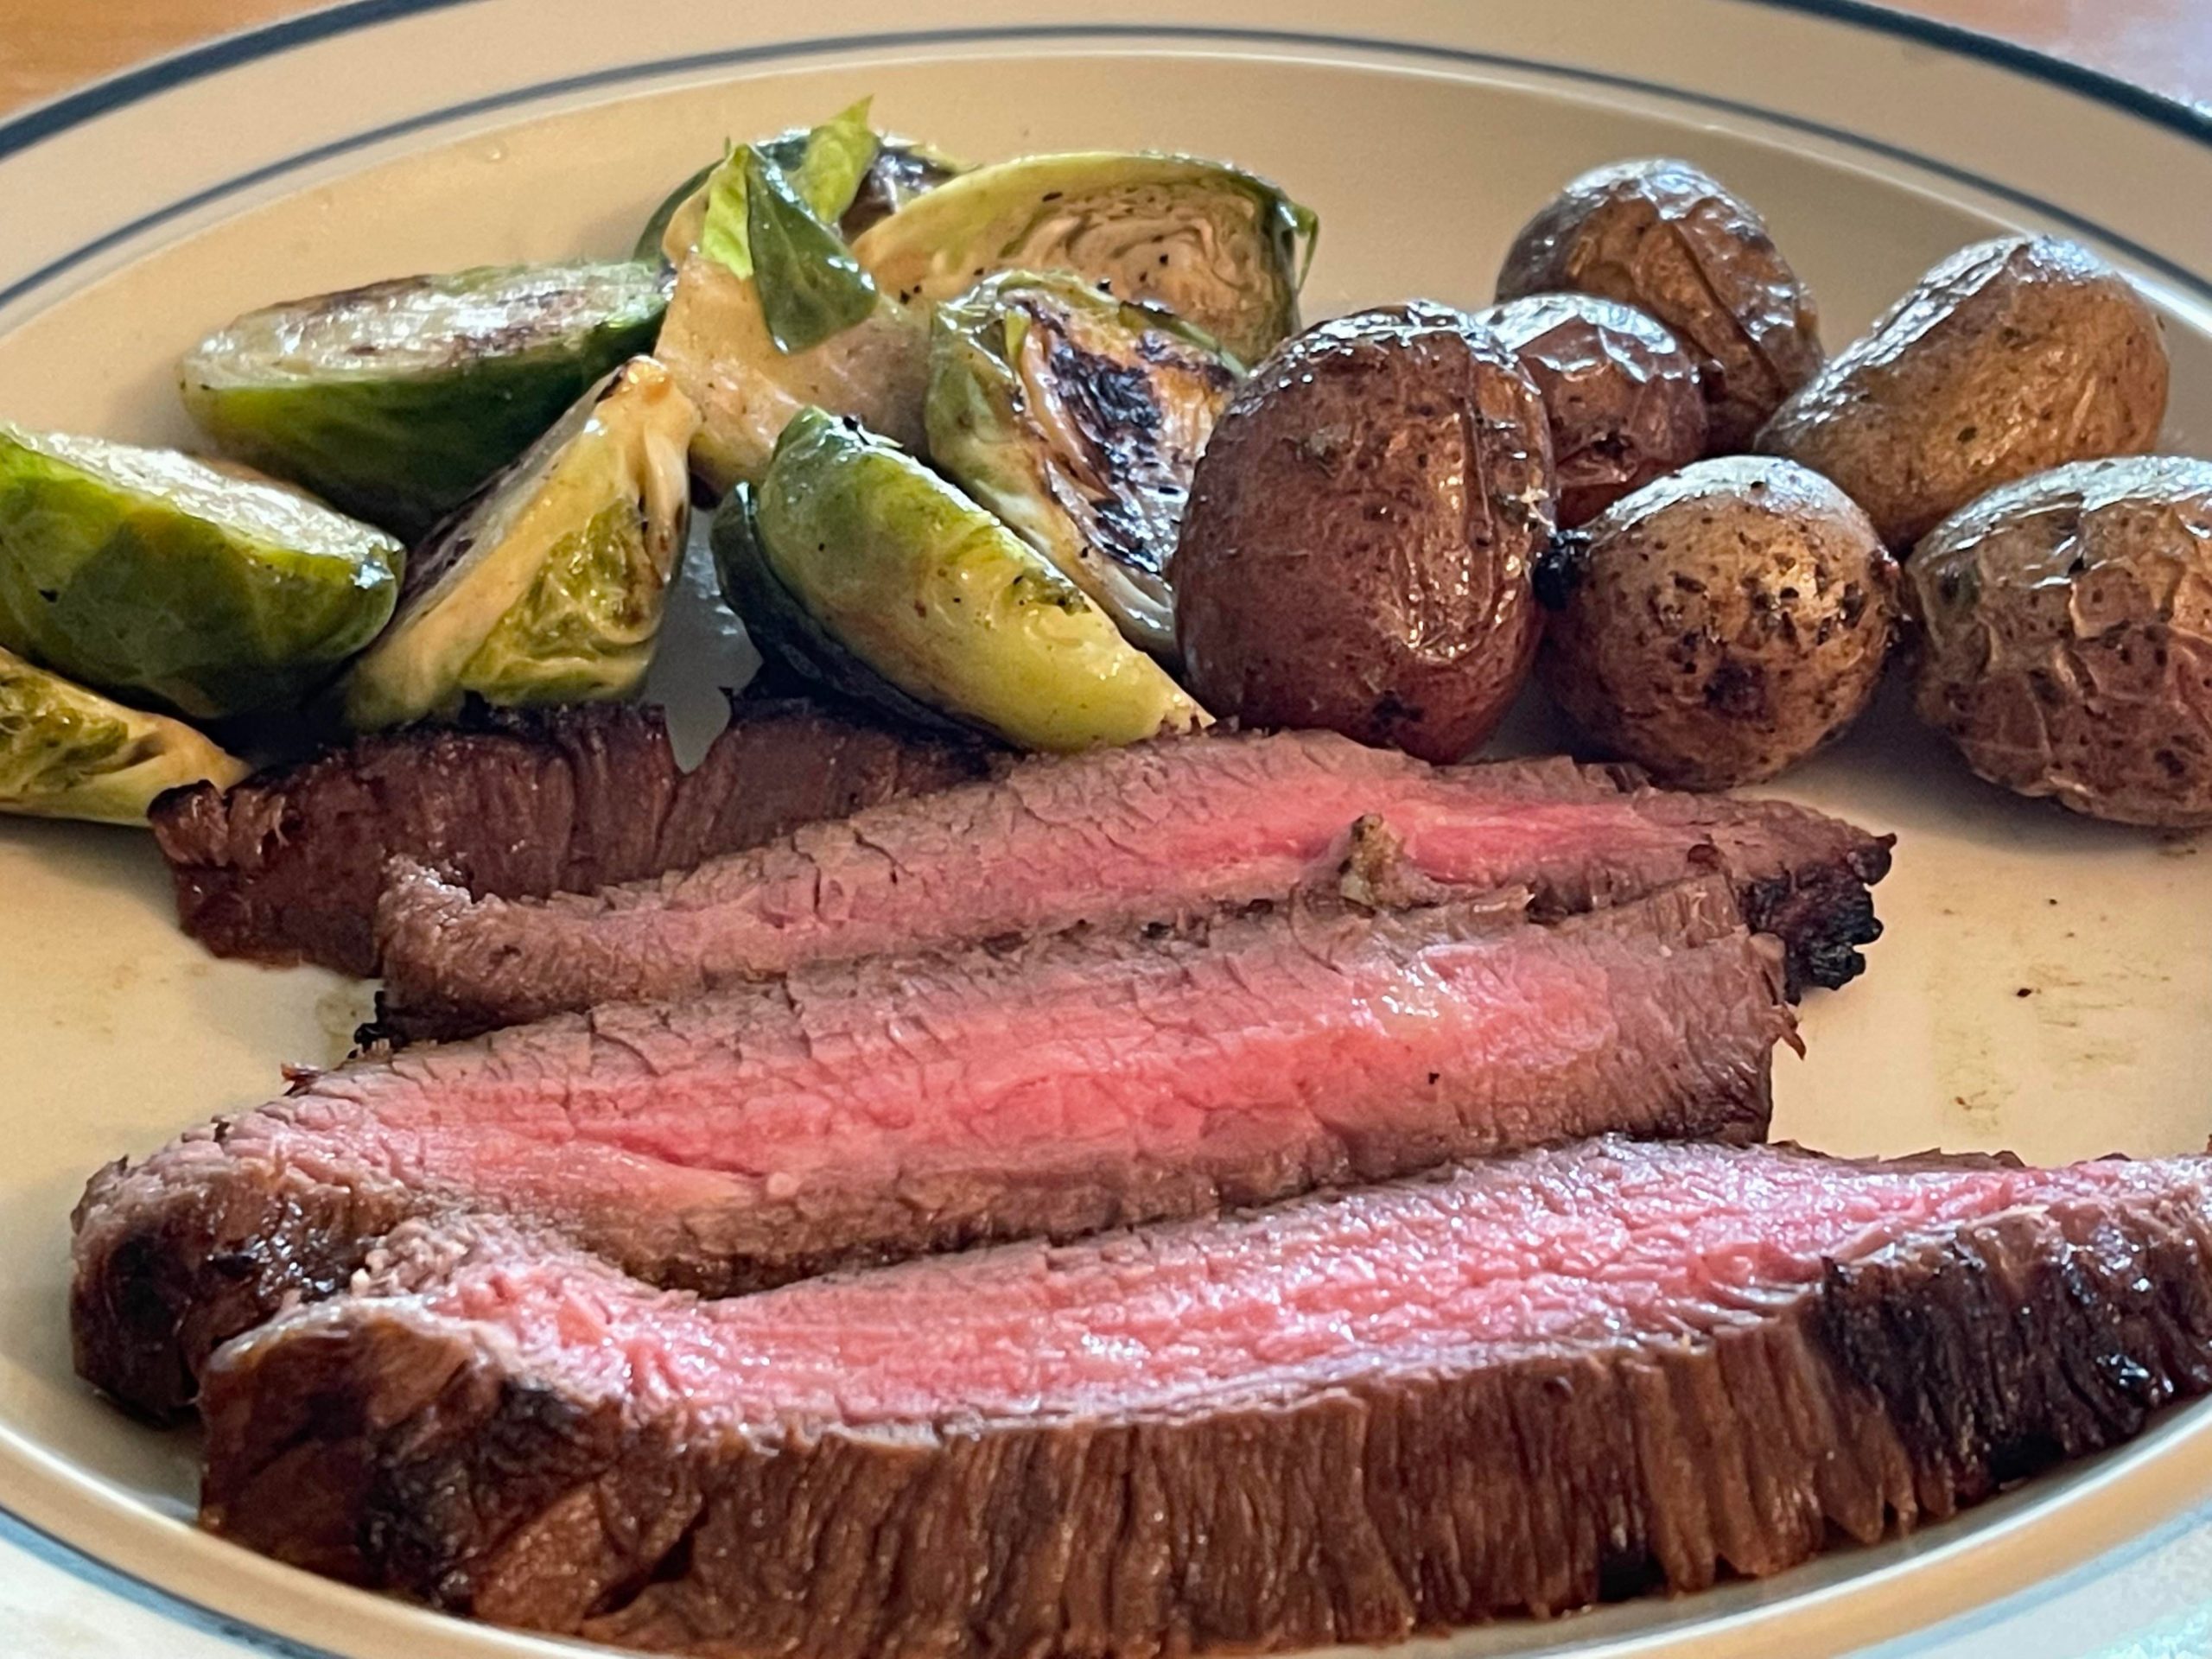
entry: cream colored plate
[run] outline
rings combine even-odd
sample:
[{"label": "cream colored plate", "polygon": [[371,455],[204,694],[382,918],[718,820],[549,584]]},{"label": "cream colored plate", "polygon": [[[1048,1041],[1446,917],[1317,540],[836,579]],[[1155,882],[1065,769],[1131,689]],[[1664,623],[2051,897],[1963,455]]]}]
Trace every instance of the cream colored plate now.
[{"label": "cream colored plate", "polygon": [[[2212,293],[2192,272],[2212,272],[2212,148],[2182,127],[1853,24],[1726,0],[1370,5],[1353,26],[1322,4],[1224,1],[1171,28],[1099,33],[1071,6],[1025,7],[1026,33],[990,7],[859,3],[813,26],[882,34],[844,47],[764,48],[779,24],[726,3],[669,4],[632,21],[599,0],[480,0],[378,24],[375,5],[339,21],[362,24],[105,109],[39,144],[0,126],[0,416],[150,440],[187,440],[168,365],[207,326],[273,297],[467,263],[624,249],[651,203],[723,142],[808,120],[871,91],[885,121],[976,157],[1041,147],[1160,146],[1232,156],[1279,178],[1323,218],[1309,315],[1413,294],[1480,304],[1510,231],[1563,178],[1595,162],[1663,150],[1694,156],[1759,203],[1820,298],[1836,344],[1940,254],[1997,228],[2052,226],[2100,238],[2165,308],[2175,361],[2172,446],[2212,445]],[[0,1093],[10,1118],[0,1170],[0,1504],[97,1556],[204,1605],[348,1656],[520,1654],[544,1648],[328,1586],[191,1532],[194,1445],[129,1425],[73,1379],[63,1311],[67,1212],[91,1168],[272,1090],[280,1061],[332,1059],[366,1005],[365,989],[315,971],[275,973],[213,961],[177,935],[150,844],[132,832],[7,823],[0,842]],[[1807,1007],[1808,1060],[1783,1062],[1781,1132],[1841,1153],[2011,1147],[2036,1160],[2198,1150],[2212,1131],[2212,873],[2196,843],[2080,823],[1974,785],[1949,756],[1889,711],[1783,791],[1899,835],[1897,871],[1878,894],[1891,931],[1866,982]],[[2129,1452],[2035,1485],[1955,1525],[1758,1585],[1456,1638],[1458,1652],[1827,1653],[1926,1623],[2088,1559],[2202,1495],[2212,1473],[2212,1418],[2185,1412]],[[715,682],[743,672],[742,646],[702,596],[677,621],[656,678],[696,743],[714,721]],[[145,1649],[92,1636],[87,1659]]]}]

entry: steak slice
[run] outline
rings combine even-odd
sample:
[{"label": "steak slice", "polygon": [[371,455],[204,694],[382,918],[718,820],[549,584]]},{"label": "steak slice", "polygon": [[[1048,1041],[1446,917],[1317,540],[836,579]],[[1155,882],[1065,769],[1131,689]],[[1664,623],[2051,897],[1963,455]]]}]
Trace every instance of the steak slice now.
[{"label": "steak slice", "polygon": [[280,1558],[500,1623],[703,1659],[1025,1659],[1364,1645],[1520,1610],[1548,1613],[1661,1585],[1684,1591],[1802,1561],[1834,1530],[1859,1541],[1952,1511],[2046,1464],[2126,1439],[2162,1404],[2212,1389],[2212,1160],[2108,1161],[2041,1172],[1990,1159],[1834,1161],[1794,1149],[1637,1144],[1607,1139],[1225,1219],[910,1262],[718,1303],[652,1290],[560,1247],[483,1224],[401,1237],[352,1294],[285,1315],[218,1353],[207,1371],[205,1525]]},{"label": "steak slice", "polygon": [[1598,1131],[1757,1138],[1765,1131],[1771,1046],[1791,1031],[1773,941],[1744,931],[1725,883],[1713,879],[1549,928],[1471,903],[1383,917],[1292,910],[1217,918],[1193,937],[1063,936],[1005,950],[823,968],[679,1004],[610,1006],[464,1044],[423,1047],[304,1079],[290,1096],[189,1134],[137,1166],[97,1175],[77,1211],[73,1313],[79,1372],[134,1408],[160,1415],[185,1406],[207,1351],[291,1302],[331,1294],[385,1234],[408,1217],[476,1209],[544,1226],[650,1281],[727,1294],[829,1268],[1020,1236],[1066,1236]]},{"label": "steak slice", "polygon": [[871,809],[662,880],[533,901],[479,899],[419,865],[397,870],[378,907],[388,1027],[401,1034],[436,1034],[512,1024],[608,1001],[685,995],[805,963],[1096,923],[1147,922],[1338,882],[1358,822],[1387,840],[1418,882],[1465,890],[1527,885],[1554,910],[1586,909],[1718,868],[1735,880],[1755,928],[1774,920],[1801,971],[1831,983],[1859,970],[1858,943],[1877,932],[1865,887],[1887,869],[1887,840],[1789,804],[1625,787],[1618,773],[1551,760],[1443,768],[1322,733],[1203,737],[1024,763],[993,780]]},{"label": "steak slice", "polygon": [[598,703],[524,713],[475,710],[458,727],[420,727],[362,739],[300,765],[263,772],[226,791],[203,783],[164,794],[150,814],[158,846],[171,868],[181,926],[218,955],[283,963],[311,962],[363,976],[377,970],[372,917],[385,860],[402,854],[439,866],[471,893],[522,898],[637,880],[770,840],[804,823],[984,775],[992,761],[982,747],[881,730],[797,700],[733,699],[731,721],[690,772],[679,767],[658,709]]}]

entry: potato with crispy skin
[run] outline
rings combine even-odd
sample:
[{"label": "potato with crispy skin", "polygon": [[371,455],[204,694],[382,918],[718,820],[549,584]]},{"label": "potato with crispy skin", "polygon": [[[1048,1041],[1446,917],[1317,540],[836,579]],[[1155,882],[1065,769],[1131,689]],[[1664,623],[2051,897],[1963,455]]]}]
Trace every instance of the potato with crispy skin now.
[{"label": "potato with crispy skin", "polygon": [[1575,528],[1633,489],[1697,459],[1706,448],[1707,418],[1695,362],[1670,332],[1636,308],[1586,294],[1562,293],[1531,296],[1474,314],[1512,347],[1544,400],[1553,445],[1560,528]]},{"label": "potato with crispy skin", "polygon": [[2071,461],[2141,453],[2155,445],[2167,400],[2168,364],[2157,316],[2126,277],[2086,248],[2056,238],[2010,237],[1972,245],[1941,263],[1778,410],[1757,440],[1760,451],[1796,461],[1831,478],[1865,508],[1892,550],[1903,554],[1940,520],[1992,488]]},{"label": "potato with crispy skin", "polygon": [[1568,720],[1606,753],[1642,764],[1662,784],[1715,789],[1769,779],[1840,736],[1871,702],[1897,626],[1898,570],[1865,516],[1834,484],[1792,463],[1748,456],[1702,461],[1621,499],[1574,537],[1562,537],[1539,573],[1538,593],[1552,608],[1537,673]]},{"label": "potato with crispy skin", "polygon": [[1337,319],[1286,343],[1256,368],[1216,426],[1197,468],[1173,567],[1179,644],[1191,690],[1215,715],[1262,727],[1324,728],[1440,762],[1462,759],[1493,731],[1526,677],[1541,623],[1531,592],[1532,564],[1552,533],[1552,463],[1544,411],[1535,386],[1503,341],[1460,312],[1421,302]]},{"label": "potato with crispy skin", "polygon": [[1923,634],[1914,695],[1920,716],[1950,736],[1980,776],[2027,795],[2051,797],[2079,813],[2133,823],[2177,827],[2212,823],[2212,461],[2175,457],[2124,457],[2073,463],[1996,490],[1942,522],[1922,541],[1907,565],[1910,597]]},{"label": "potato with crispy skin", "polygon": [[1820,367],[1822,358],[1815,302],[1776,245],[1760,214],[1711,176],[1687,162],[1656,157],[1600,168],[1573,180],[1521,230],[1509,251],[1497,278],[1496,297],[1502,302],[1554,291],[1579,291],[1637,307],[1671,330],[1695,357],[1708,411],[1707,452],[1724,454],[1742,449],[1776,408]]}]

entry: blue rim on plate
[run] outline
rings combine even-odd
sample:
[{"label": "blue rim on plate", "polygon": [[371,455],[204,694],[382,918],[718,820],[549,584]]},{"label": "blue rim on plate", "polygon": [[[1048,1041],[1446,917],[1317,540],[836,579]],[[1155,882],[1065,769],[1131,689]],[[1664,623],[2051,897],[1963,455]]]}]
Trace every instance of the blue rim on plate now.
[{"label": "blue rim on plate", "polygon": [[[1169,24],[1102,23],[982,26],[787,41],[639,62],[510,89],[365,130],[240,174],[114,228],[0,290],[0,309],[107,250],[200,207],[315,163],[449,121],[551,96],[692,71],[845,50],[1001,41],[1145,38],[1351,48],[1549,75],[1614,90],[1649,93],[1759,119],[1895,160],[1976,189],[2093,237],[2211,302],[2212,280],[2058,205],[1909,149],[1753,105],[1630,77],[1432,43],[1306,31]],[[50,137],[182,85],[320,41],[467,3],[472,0],[348,0],[215,39],[60,96],[0,123],[0,163]],[[2212,149],[2212,106],[2200,107],[2022,46],[1860,0],[1737,0],[1733,3],[1802,15],[1907,41],[2001,68],[2107,105]],[[338,1659],[337,1656],[254,1628],[101,1561],[0,1506],[0,1548],[14,1549],[181,1626],[275,1659]],[[2146,1554],[2207,1521],[2203,1511],[2188,1514],[2027,1592],[1888,1644],[1881,1653],[1899,1656],[1942,1631],[1957,1635],[2018,1613]]]}]

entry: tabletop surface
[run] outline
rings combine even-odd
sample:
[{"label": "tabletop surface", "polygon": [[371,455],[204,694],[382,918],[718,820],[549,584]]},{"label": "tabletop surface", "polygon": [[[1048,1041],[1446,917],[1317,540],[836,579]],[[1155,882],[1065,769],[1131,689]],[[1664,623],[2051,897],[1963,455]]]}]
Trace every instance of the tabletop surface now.
[{"label": "tabletop surface", "polygon": [[[2212,1611],[2203,1601],[2212,1575],[2212,1508],[2139,1542],[2124,1570],[2097,1562],[2033,1597],[1868,1653],[1863,1659],[2202,1659],[2212,1653]],[[0,1652],[23,1659],[105,1659],[114,1653],[162,1654],[164,1659],[230,1659],[251,1650],[213,1622],[199,1631],[181,1630],[159,1606],[162,1598],[15,1522],[0,1505]],[[315,8],[295,0],[0,0],[0,112],[63,92],[86,81],[212,36]],[[1988,32],[2212,108],[2212,0],[1910,0],[1899,9]]]}]

